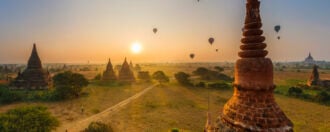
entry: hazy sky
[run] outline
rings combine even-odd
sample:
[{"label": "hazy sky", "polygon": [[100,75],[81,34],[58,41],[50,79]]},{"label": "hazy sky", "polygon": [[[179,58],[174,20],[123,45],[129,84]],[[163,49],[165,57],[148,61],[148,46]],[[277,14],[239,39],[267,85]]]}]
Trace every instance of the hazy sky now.
[{"label": "hazy sky", "polygon": [[[44,63],[57,62],[71,62],[80,63],[89,60],[93,63],[105,63],[109,57],[116,62],[121,62],[125,56],[134,62],[177,62],[186,61],[190,62],[201,61],[234,61],[238,58],[237,54],[239,47],[245,11],[245,0],[200,0],[199,4],[196,0],[0,0],[0,63],[26,63],[31,51],[33,42],[37,43],[39,55]],[[316,60],[330,60],[330,0],[261,0],[262,4],[261,13],[264,25],[264,29],[270,57],[275,61],[290,61],[303,60],[310,50]],[[139,54],[133,54],[130,49],[131,44],[136,41],[142,43],[143,51]],[[276,40],[277,35],[273,29],[276,24],[282,25],[282,29],[279,34],[282,40]],[[210,46],[206,40],[211,36],[216,39],[214,45]],[[196,57],[193,61],[189,57],[189,53],[195,53]],[[159,31],[155,36],[152,31],[153,27],[157,27]],[[218,47],[219,53],[214,52]]]}]

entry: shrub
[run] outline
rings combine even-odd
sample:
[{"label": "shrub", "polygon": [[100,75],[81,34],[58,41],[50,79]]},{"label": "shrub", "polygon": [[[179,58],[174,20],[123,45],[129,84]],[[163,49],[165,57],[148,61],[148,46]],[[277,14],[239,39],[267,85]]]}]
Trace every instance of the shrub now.
[{"label": "shrub", "polygon": [[175,77],[178,82],[182,85],[187,86],[192,86],[192,84],[189,79],[190,75],[186,73],[182,72],[179,72],[175,74]]},{"label": "shrub", "polygon": [[9,104],[14,102],[21,101],[23,99],[23,95],[19,93],[14,91],[10,91],[8,88],[2,87],[0,89],[0,104]]},{"label": "shrub", "polygon": [[164,83],[169,82],[169,78],[167,77],[163,71],[155,71],[157,72],[153,73],[152,78],[156,80],[161,84]]},{"label": "shrub", "polygon": [[215,69],[219,72],[223,72],[224,70],[225,69],[219,66],[215,66],[214,69]]},{"label": "shrub", "polygon": [[290,89],[289,87],[288,94],[288,95],[298,97],[302,94],[303,94],[303,90],[301,88],[295,87],[291,87]]},{"label": "shrub", "polygon": [[50,112],[48,112],[46,107],[40,106],[28,106],[24,107],[21,107],[10,110],[9,111],[5,113],[0,115],[0,131],[5,132],[11,131],[14,132],[24,132],[28,131],[43,132],[50,132],[50,131],[55,129],[59,124],[58,120],[55,117],[51,116]]},{"label": "shrub", "polygon": [[173,128],[172,127],[171,132],[179,132],[179,129],[177,128]]},{"label": "shrub", "polygon": [[223,89],[230,89],[230,85],[229,85],[225,83],[210,83],[212,84],[208,84],[208,87],[212,88]]},{"label": "shrub", "polygon": [[88,127],[89,128],[87,128],[82,132],[113,132],[113,129],[108,125],[101,122],[91,122]]},{"label": "shrub", "polygon": [[55,97],[58,99],[66,99],[70,98],[77,97],[79,96],[82,90],[82,88],[88,86],[89,83],[87,79],[82,75],[77,73],[73,73],[69,71],[61,73],[55,75],[53,78],[55,90]]},{"label": "shrub", "polygon": [[195,87],[198,87],[205,88],[206,86],[205,82],[200,82],[196,84]]},{"label": "shrub", "polygon": [[94,78],[94,80],[101,80],[101,74],[97,74]]},{"label": "shrub", "polygon": [[152,81],[151,80],[151,77],[148,71],[139,71],[138,74],[138,78],[143,81],[148,82]]},{"label": "shrub", "polygon": [[201,67],[197,68],[194,72],[193,70],[193,74],[197,75],[201,77],[201,79],[206,80],[217,80],[230,81],[234,80],[232,78],[222,73],[221,74],[222,70],[220,66],[219,68],[218,66],[217,71],[210,70],[203,67]]},{"label": "shrub", "polygon": [[324,103],[330,100],[330,96],[326,91],[322,91],[318,93],[317,94],[314,98],[314,100],[320,103]]}]

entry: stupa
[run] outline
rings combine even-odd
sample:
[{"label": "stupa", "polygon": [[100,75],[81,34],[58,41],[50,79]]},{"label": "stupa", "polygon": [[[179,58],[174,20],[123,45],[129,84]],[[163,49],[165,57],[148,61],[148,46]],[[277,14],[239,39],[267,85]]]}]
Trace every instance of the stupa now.
[{"label": "stupa", "polygon": [[134,82],[135,80],[135,78],[133,72],[130,67],[130,66],[127,61],[125,57],[124,63],[123,63],[119,72],[118,80],[121,82]]},{"label": "stupa", "polygon": [[113,66],[110,59],[109,58],[108,63],[106,69],[103,73],[102,80],[105,81],[113,81],[117,80],[117,78],[113,69]]},{"label": "stupa", "polygon": [[239,47],[242,51],[238,54],[241,59],[237,60],[235,68],[234,95],[231,98],[225,105],[222,112],[217,121],[218,132],[250,131],[271,132],[269,131],[284,132],[289,132],[293,131],[293,124],[287,117],[277,104],[275,101],[273,93],[275,86],[273,80],[273,65],[271,59],[265,57],[268,53],[265,49],[267,45],[264,43],[265,37],[261,35],[263,34],[261,18],[259,11],[260,4],[259,0],[247,0],[245,24],[241,41],[243,44]]},{"label": "stupa", "polygon": [[48,71],[43,70],[41,61],[38,55],[36,47],[36,44],[34,44],[33,47],[33,49],[30,57],[28,61],[27,68],[22,72],[23,73],[19,72],[16,78],[12,83],[11,81],[10,88],[13,89],[48,89],[51,83],[51,79],[50,74]]}]

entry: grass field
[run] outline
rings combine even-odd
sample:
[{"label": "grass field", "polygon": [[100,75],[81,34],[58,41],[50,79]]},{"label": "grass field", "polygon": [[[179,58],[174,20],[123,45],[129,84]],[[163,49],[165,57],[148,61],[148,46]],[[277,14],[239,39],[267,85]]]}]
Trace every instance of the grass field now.
[{"label": "grass field", "polygon": [[[171,84],[166,87],[158,87],[145,96],[137,100],[126,108],[116,114],[108,117],[109,121],[116,130],[133,131],[166,131],[172,128],[178,128],[187,131],[203,131],[203,126],[205,125],[208,97],[208,90],[197,88],[192,89]],[[295,131],[315,132],[319,131],[326,132],[330,130],[330,107],[324,106],[318,104],[306,102],[301,100],[279,95],[276,95],[276,100],[280,106],[287,115],[295,124]],[[223,91],[210,89],[210,110],[214,120],[218,115],[226,101],[232,96],[232,90]]]},{"label": "grass field", "polygon": [[[46,103],[42,102],[24,103],[17,103],[9,105],[1,106],[0,111],[2,113],[8,110],[19,106],[28,105],[43,105],[49,108],[49,110],[54,116],[58,118],[61,124],[73,122],[90,116],[100,112],[109,107],[110,107],[127,98],[142,90],[150,84],[131,85],[123,86],[110,87],[106,85],[97,85],[96,83],[92,83],[88,87],[84,88],[83,92],[88,94],[81,97],[77,99],[69,100],[61,102],[54,102]],[[84,110],[83,114],[81,111],[82,107]]]},{"label": "grass field", "polygon": [[[110,124],[117,131],[130,131],[134,132],[147,131],[167,131],[173,128],[178,128],[181,130],[196,132],[203,131],[206,119],[206,113],[208,110],[208,97],[210,97],[210,111],[214,121],[217,116],[228,99],[232,96],[232,90],[220,90],[201,88],[187,88],[177,85],[173,78],[174,73],[181,71],[190,73],[198,67],[214,68],[214,64],[196,64],[192,65],[188,64],[170,65],[162,64],[164,65],[143,65],[142,70],[152,73],[158,70],[163,70],[171,79],[171,83],[165,86],[155,88],[136,100],[126,106],[114,114],[104,117],[103,121]],[[81,98],[62,102],[45,103],[41,102],[25,103],[18,103],[4,106],[0,106],[0,113],[4,112],[12,108],[23,105],[35,105],[39,104],[44,105],[49,108],[50,112],[58,118],[62,124],[69,123],[86,118],[120,102],[149,86],[151,84],[137,84],[124,86],[108,85],[110,84],[99,85],[99,83],[92,81],[90,85],[84,89],[85,94]],[[282,109],[293,122],[295,131],[302,132],[326,132],[330,131],[330,107],[311,102],[275,94],[276,100]],[[303,70],[299,73],[294,70],[289,70],[285,71],[274,71],[274,81],[279,90],[286,91],[291,86],[298,84],[304,84],[310,75],[311,70]],[[91,79],[101,71],[89,71],[87,72],[80,72],[88,78]],[[320,71],[321,78],[330,78],[330,71]],[[233,68],[225,68],[225,73],[229,75],[233,75]],[[83,105],[84,112],[81,111]]]}]

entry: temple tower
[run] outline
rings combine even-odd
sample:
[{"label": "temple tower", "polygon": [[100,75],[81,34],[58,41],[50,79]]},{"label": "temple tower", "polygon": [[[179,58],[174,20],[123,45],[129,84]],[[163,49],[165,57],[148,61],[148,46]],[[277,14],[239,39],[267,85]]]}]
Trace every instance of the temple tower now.
[{"label": "temple tower", "polygon": [[109,58],[108,63],[106,69],[103,73],[102,80],[105,81],[113,81],[117,80],[117,78],[113,69],[113,66],[110,59]]},{"label": "temple tower", "polygon": [[247,0],[246,9],[246,15],[243,33],[243,37],[240,42],[244,43],[239,47],[242,51],[237,54],[242,58],[236,61],[235,70],[234,93],[230,100],[226,103],[220,116],[217,122],[218,131],[222,132],[243,131],[272,131],[289,132],[293,131],[293,124],[282,111],[275,101],[273,93],[275,86],[273,82],[273,65],[271,59],[265,57],[268,53],[265,49],[267,45],[264,42],[266,37],[262,36],[263,33],[261,19],[259,11],[260,4],[259,0]]},{"label": "temple tower", "polygon": [[319,76],[318,67],[317,65],[314,65],[312,73],[307,83],[308,86],[314,86],[321,85],[321,81]]},{"label": "temple tower", "polygon": [[134,82],[135,80],[135,78],[133,72],[130,67],[130,66],[127,61],[125,57],[124,63],[123,63],[121,68],[119,72],[119,78],[118,76],[119,81],[124,82]]},{"label": "temple tower", "polygon": [[41,61],[38,55],[36,45],[34,43],[31,55],[28,61],[27,68],[22,72],[23,73],[19,72],[17,77],[10,85],[12,89],[48,89],[50,84],[51,84],[51,79],[50,75],[48,71],[43,70]]}]

